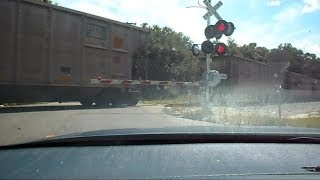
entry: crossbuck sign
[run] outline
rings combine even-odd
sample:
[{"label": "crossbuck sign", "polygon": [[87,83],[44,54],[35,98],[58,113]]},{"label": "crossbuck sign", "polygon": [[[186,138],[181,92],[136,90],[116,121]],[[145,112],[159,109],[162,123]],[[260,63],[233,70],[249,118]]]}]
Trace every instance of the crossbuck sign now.
[{"label": "crossbuck sign", "polygon": [[218,14],[216,10],[220,8],[223,4],[220,0],[216,5],[212,6],[211,4],[211,0],[204,0],[203,2],[207,7],[208,12],[202,17],[206,20],[209,18],[210,18],[210,16],[214,15],[218,20],[222,20],[221,16]]}]

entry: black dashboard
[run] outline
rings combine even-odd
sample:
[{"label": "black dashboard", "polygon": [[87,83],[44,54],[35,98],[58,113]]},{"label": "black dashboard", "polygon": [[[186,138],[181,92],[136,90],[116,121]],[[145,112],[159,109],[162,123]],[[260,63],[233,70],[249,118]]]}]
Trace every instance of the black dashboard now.
[{"label": "black dashboard", "polygon": [[197,143],[195,144],[173,144],[151,145],[130,145],[108,146],[88,146],[66,147],[47,147],[12,149],[6,149],[0,150],[0,178],[3,179],[163,179],[200,179],[204,178],[215,179],[320,179],[320,174],[315,167],[320,165],[320,144],[284,144],[270,143],[266,144],[258,143]]}]

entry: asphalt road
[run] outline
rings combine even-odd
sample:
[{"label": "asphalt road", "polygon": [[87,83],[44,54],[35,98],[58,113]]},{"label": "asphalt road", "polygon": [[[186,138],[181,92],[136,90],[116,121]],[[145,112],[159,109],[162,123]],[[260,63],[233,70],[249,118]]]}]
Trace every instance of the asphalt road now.
[{"label": "asphalt road", "polygon": [[[48,137],[57,136],[67,134],[87,131],[107,129],[140,128],[158,128],[184,126],[216,126],[218,125],[208,122],[191,120],[169,115],[163,112],[163,106],[151,106],[139,104],[134,107],[110,108],[85,108],[78,103],[49,103],[45,104],[29,105],[11,107],[0,107],[0,145],[10,144],[42,139]],[[281,105],[282,113],[282,117],[287,117],[314,112],[320,113],[320,102],[309,102],[307,103],[294,103]],[[267,106],[260,106],[232,107],[234,111],[239,111],[243,113],[254,113],[260,115],[278,116],[278,105],[271,105]]]},{"label": "asphalt road", "polygon": [[183,126],[204,126],[213,125],[213,123],[196,121],[175,117],[162,113],[163,106],[154,106],[138,105],[135,107],[109,108],[84,108],[78,103],[49,103],[47,104],[29,105],[13,107],[0,107],[0,145],[11,144],[35,140],[55,136],[86,131],[109,129],[136,128],[157,128]]}]

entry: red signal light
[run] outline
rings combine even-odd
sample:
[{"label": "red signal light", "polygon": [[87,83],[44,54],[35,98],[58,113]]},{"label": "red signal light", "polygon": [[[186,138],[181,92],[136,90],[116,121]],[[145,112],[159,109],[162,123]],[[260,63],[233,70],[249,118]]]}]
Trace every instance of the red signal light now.
[{"label": "red signal light", "polygon": [[225,55],[227,50],[227,46],[223,43],[217,43],[215,47],[215,51],[219,57],[220,56]]},{"label": "red signal light", "polygon": [[221,34],[224,34],[226,31],[227,33],[228,23],[224,20],[219,20],[215,25],[216,30]]},{"label": "red signal light", "polygon": [[226,28],[226,26],[222,23],[218,25],[217,28],[219,31],[224,31]]},{"label": "red signal light", "polygon": [[224,46],[218,46],[217,50],[219,54],[220,53],[223,53],[225,50]]}]

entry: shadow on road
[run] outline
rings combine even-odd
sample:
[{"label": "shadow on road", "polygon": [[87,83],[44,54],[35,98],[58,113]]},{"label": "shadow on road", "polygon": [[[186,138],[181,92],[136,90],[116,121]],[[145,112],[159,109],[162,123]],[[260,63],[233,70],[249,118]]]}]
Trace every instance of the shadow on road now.
[{"label": "shadow on road", "polygon": [[4,107],[0,108],[0,114],[5,113],[13,113],[28,112],[32,112],[51,111],[56,111],[75,110],[82,110],[99,109],[105,109],[120,108],[124,108],[129,106],[120,106],[116,107],[112,106],[95,106],[87,107],[80,105],[58,105],[54,106],[54,105],[52,106],[20,106],[8,107]]}]

